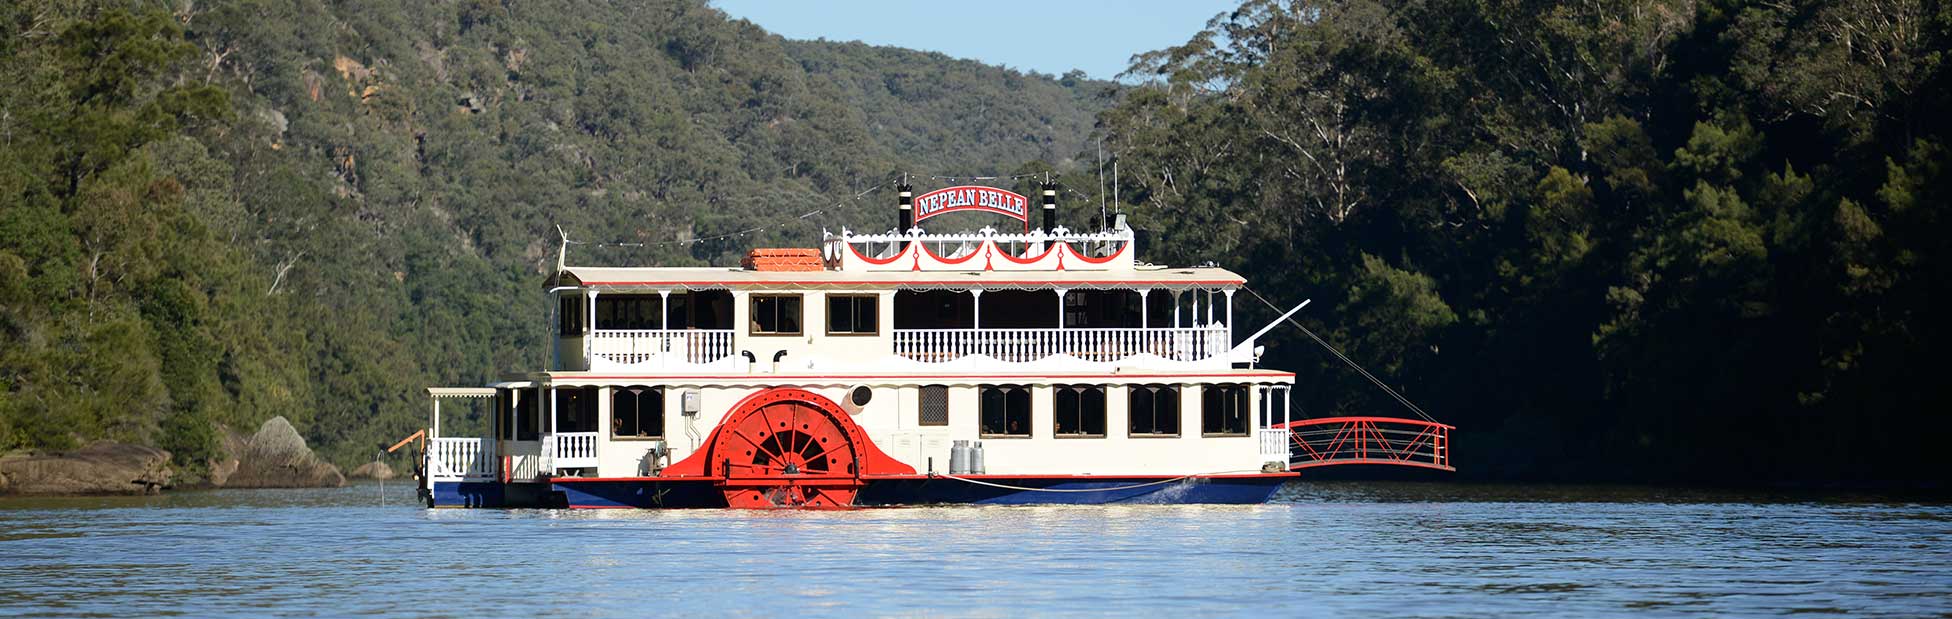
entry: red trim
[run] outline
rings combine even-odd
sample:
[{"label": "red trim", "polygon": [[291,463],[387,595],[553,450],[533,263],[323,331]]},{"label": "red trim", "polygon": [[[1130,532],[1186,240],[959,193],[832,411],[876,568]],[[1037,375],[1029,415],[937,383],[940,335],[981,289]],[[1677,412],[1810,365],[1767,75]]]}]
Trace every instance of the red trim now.
[{"label": "red trim", "polygon": [[1067,243],[1064,243],[1065,250],[1074,258],[1081,261],[1092,264],[1104,264],[1116,259],[1127,251],[1132,243],[1127,241],[1113,254],[1103,258],[1095,259],[1087,257],[1079,253]]},{"label": "red trim", "polygon": [[[866,257],[853,247],[853,243],[842,243],[859,260],[875,265],[887,265],[899,260],[907,254],[910,248],[909,246],[904,246],[902,250],[892,257],[885,259],[877,259]],[[585,282],[586,285],[596,285],[590,282]]]},{"label": "red trim", "polygon": [[[998,247],[998,255],[1010,262],[1020,265],[1027,265],[1036,263],[1051,255],[1057,248],[1060,243],[1053,243],[1046,246],[1045,250],[1041,253],[1034,257],[1020,258],[1012,255]],[[989,241],[993,246],[995,241]]]},{"label": "red trim", "polygon": [[[938,374],[838,375],[792,375],[776,374],[754,375],[750,374],[724,375],[575,375],[562,377],[568,379],[737,379],[767,378],[777,383],[804,382],[808,380],[860,380],[906,378],[943,379],[983,379],[987,378],[1006,379],[1039,378],[1063,379],[1076,378],[1102,378],[1109,375],[1102,373],[1083,374],[1033,374],[1029,375],[995,374],[950,375]],[[1118,373],[1109,376],[1136,378],[1180,378],[1295,377],[1293,372],[1273,372],[1267,373],[1136,374]],[[1392,421],[1409,421],[1398,419],[1388,419]]]},{"label": "red trim", "polygon": [[922,251],[935,260],[943,264],[958,265],[969,261],[982,253],[980,250],[986,247],[990,242],[985,240],[983,245],[979,246],[978,250],[971,253],[960,258],[954,259],[945,258],[936,254],[923,243]]},{"label": "red trim", "polygon": [[1399,423],[1408,425],[1441,427],[1447,430],[1454,430],[1456,427],[1438,422],[1401,418],[1366,416],[1352,416],[1348,417],[1336,417],[1301,419],[1297,419],[1281,424],[1273,424],[1274,428],[1291,428],[1299,426],[1330,425],[1344,423]]},{"label": "red trim", "polygon": [[[983,474],[979,475],[957,475],[964,478],[985,480],[1036,479],[1101,480],[1156,480],[1181,478],[1189,475],[1154,474],[1119,475],[1058,474]],[[612,483],[635,482],[709,482],[723,479],[715,477],[631,477],[591,478],[585,477],[555,480],[551,483]],[[1298,472],[1277,472],[1273,473],[1200,474],[1189,476],[1200,479],[1240,479],[1298,477]],[[925,474],[861,475],[862,481],[891,480],[917,480],[941,477]]]}]

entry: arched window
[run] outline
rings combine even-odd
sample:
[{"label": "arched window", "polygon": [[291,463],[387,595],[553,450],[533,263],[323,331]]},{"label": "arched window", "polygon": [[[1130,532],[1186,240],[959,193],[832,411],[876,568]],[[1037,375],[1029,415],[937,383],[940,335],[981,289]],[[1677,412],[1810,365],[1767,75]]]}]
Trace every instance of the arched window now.
[{"label": "arched window", "polygon": [[1104,387],[1089,385],[1059,385],[1054,387],[1054,435],[1061,437],[1105,437],[1106,419],[1106,400]]},{"label": "arched window", "polygon": [[1135,385],[1129,388],[1128,406],[1129,436],[1156,437],[1176,436],[1180,433],[1179,390],[1175,385]]},{"label": "arched window", "polygon": [[1247,385],[1233,384],[1210,384],[1202,387],[1202,432],[1208,436],[1244,436],[1249,432],[1249,393]]},{"label": "arched window", "polygon": [[655,438],[664,436],[664,389],[656,387],[632,386],[612,389],[612,426],[613,436],[619,438]]},{"label": "arched window", "polygon": [[1031,437],[1031,400],[1029,387],[1021,385],[984,385],[979,391],[981,435],[987,437]]}]

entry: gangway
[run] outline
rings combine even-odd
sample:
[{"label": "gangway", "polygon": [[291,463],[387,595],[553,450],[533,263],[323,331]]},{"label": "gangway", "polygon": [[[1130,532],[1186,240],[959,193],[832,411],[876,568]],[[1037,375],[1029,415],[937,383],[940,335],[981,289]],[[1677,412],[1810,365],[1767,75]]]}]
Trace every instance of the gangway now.
[{"label": "gangway", "polygon": [[1327,466],[1364,464],[1406,466],[1455,472],[1450,462],[1449,435],[1454,426],[1430,421],[1383,417],[1350,416],[1295,420],[1274,424],[1274,428],[1288,430],[1290,439],[1289,471]]}]

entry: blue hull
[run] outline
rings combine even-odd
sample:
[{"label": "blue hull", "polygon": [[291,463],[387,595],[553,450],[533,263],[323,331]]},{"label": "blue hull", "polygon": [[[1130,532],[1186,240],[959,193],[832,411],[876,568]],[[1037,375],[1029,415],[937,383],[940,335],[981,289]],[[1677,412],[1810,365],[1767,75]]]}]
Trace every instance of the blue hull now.
[{"label": "blue hull", "polygon": [[431,492],[425,497],[430,507],[471,507],[486,508],[551,507],[560,505],[560,500],[545,483],[512,483],[508,484],[492,481],[479,482],[433,482]]},{"label": "blue hull", "polygon": [[[991,485],[941,477],[910,477],[869,480],[856,495],[856,506],[938,505],[959,504],[1012,505],[1047,504],[1257,504],[1266,502],[1292,475],[1264,475],[1181,479],[1153,477],[984,477],[979,480]],[[709,480],[686,481],[647,479],[557,479],[554,483],[504,484],[496,482],[435,482],[429,505],[440,507],[520,508],[531,507],[678,509],[727,507],[722,490]]]}]

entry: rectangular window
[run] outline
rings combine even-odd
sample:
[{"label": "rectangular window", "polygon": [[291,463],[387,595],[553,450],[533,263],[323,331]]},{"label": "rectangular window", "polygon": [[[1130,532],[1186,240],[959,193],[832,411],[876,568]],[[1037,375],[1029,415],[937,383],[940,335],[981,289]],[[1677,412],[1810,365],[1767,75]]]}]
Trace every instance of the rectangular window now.
[{"label": "rectangular window", "polygon": [[1129,436],[1152,437],[1163,437],[1176,436],[1180,434],[1179,391],[1175,385],[1136,385],[1129,388],[1128,406]]},{"label": "rectangular window", "polygon": [[652,438],[664,436],[664,395],[661,388],[653,387],[632,386],[615,388],[612,392],[612,433],[615,438]]},{"label": "rectangular window", "polygon": [[1287,414],[1289,387],[1285,385],[1259,386],[1259,397],[1258,410],[1260,414],[1260,424],[1256,427],[1271,428],[1290,418]]},{"label": "rectangular window", "polygon": [[918,426],[948,426],[948,386],[924,386],[919,389],[920,394]]},{"label": "rectangular window", "polygon": [[515,421],[514,425],[516,430],[514,440],[523,441],[533,441],[539,439],[539,425],[538,404],[540,400],[540,388],[528,388],[513,391],[517,399],[514,411]]},{"label": "rectangular window", "polygon": [[752,295],[751,300],[751,314],[750,335],[798,335],[802,334],[801,323],[801,297],[797,295]]},{"label": "rectangular window", "polygon": [[1059,385],[1054,388],[1054,435],[1061,437],[1104,437],[1106,433],[1106,399],[1104,386]]},{"label": "rectangular window", "polygon": [[558,388],[553,390],[556,398],[554,414],[557,418],[555,428],[557,432],[598,432],[597,420],[598,412],[597,408],[598,388],[594,387],[583,388]]},{"label": "rectangular window", "polygon": [[1202,387],[1202,433],[1208,436],[1243,436],[1248,433],[1249,413],[1249,392],[1247,386],[1235,384],[1210,384]]},{"label": "rectangular window", "polygon": [[827,299],[827,334],[832,335],[875,335],[878,331],[878,297],[871,295],[840,295],[828,294]]},{"label": "rectangular window", "polygon": [[570,290],[559,295],[558,320],[558,334],[566,336],[575,336],[582,335],[584,331],[585,311],[584,307],[585,299],[581,292]]},{"label": "rectangular window", "polygon": [[497,389],[495,399],[495,438],[502,440],[512,440],[514,431],[512,397],[513,391],[509,389]]},{"label": "rectangular window", "polygon": [[1031,408],[1030,387],[1021,385],[988,385],[980,387],[980,434],[985,437],[1031,437]]},{"label": "rectangular window", "polygon": [[596,330],[648,330],[659,329],[663,323],[662,297],[652,295],[601,295],[597,298],[596,313]]}]

